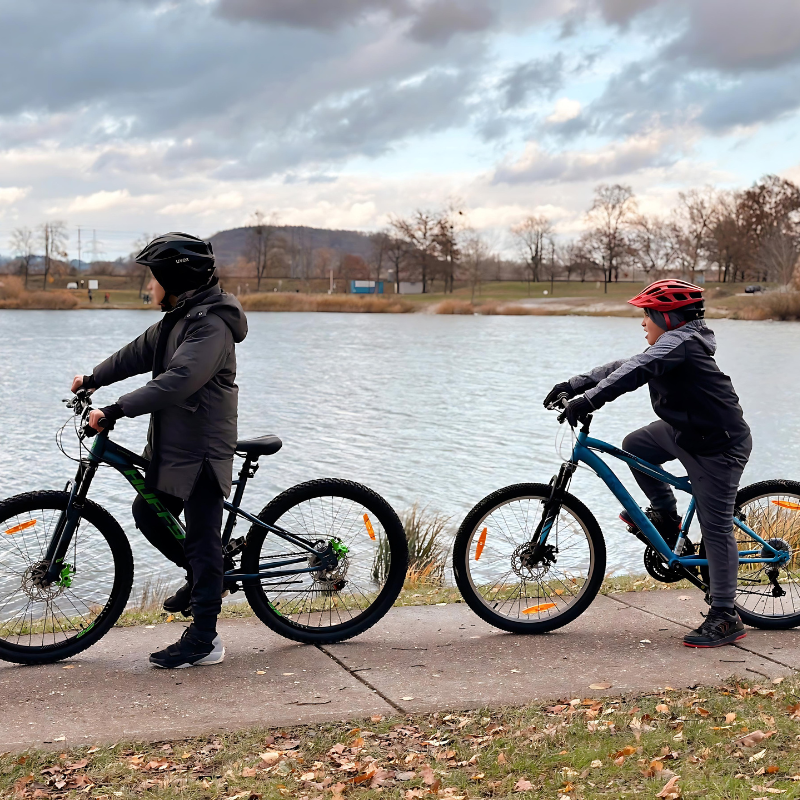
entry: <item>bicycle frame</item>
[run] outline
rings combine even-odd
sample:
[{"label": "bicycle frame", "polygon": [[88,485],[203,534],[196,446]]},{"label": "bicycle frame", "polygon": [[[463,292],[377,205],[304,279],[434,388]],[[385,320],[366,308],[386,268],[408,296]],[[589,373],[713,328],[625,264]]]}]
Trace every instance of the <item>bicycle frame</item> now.
[{"label": "bicycle frame", "polygon": [[[143,473],[150,464],[146,459],[115,443],[108,438],[108,432],[104,431],[95,437],[86,457],[81,460],[74,480],[67,484],[66,489],[70,494],[66,511],[61,515],[55,528],[45,558],[50,564],[44,580],[55,582],[61,573],[63,561],[78,524],[79,512],[86,498],[93,479],[100,464],[108,464],[122,474],[141,498],[149,504],[171,535],[180,540],[185,539],[186,531],[180,520],[161,503],[156,494],[147,490]],[[252,524],[264,528],[280,538],[306,551],[309,555],[302,555],[259,564],[259,573],[243,573],[234,569],[224,572],[226,585],[243,580],[262,580],[315,572],[328,567],[332,554],[334,567],[337,560],[329,542],[325,550],[318,549],[318,545],[281,528],[264,522],[240,507],[247,481],[254,476],[258,468],[257,460],[245,455],[243,464],[232,486],[236,486],[232,501],[224,501],[224,508],[228,513],[222,536],[223,551],[230,555],[235,554],[227,549],[238,517],[242,517]],[[312,555],[319,561],[314,567],[308,566],[308,558]],[[294,564],[307,564],[303,568],[280,569]]]},{"label": "bicycle frame", "polygon": [[[554,488],[559,487],[559,480],[566,470],[570,476],[581,461],[592,469],[620,502],[649,543],[663,558],[670,569],[708,565],[708,559],[691,556],[681,556],[695,511],[695,498],[691,499],[673,551],[612,470],[596,453],[602,453],[621,460],[632,468],[685,492],[692,494],[691,484],[687,476],[679,477],[624,450],[589,436],[588,421],[577,434],[571,457],[554,481]],[[739,564],[783,564],[790,558],[791,554],[777,550],[752,530],[745,522],[734,515],[733,523],[762,547],[757,550],[740,551]],[[544,544],[555,516],[542,526],[539,543]],[[760,555],[765,552],[772,553],[770,557]]]}]

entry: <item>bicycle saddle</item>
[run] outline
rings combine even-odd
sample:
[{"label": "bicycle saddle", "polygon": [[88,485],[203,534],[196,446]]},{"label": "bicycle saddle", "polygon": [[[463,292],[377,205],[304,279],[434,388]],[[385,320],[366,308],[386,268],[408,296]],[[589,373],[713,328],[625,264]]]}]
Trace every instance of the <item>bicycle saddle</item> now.
[{"label": "bicycle saddle", "polygon": [[239,440],[236,445],[236,451],[252,457],[256,457],[270,455],[279,451],[282,446],[282,441],[277,435],[266,435],[265,436],[257,437],[251,439]]}]

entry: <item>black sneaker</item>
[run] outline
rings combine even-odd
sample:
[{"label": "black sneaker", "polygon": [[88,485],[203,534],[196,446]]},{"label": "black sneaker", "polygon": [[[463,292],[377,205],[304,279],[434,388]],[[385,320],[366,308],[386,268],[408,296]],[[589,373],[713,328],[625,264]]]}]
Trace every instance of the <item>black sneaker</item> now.
[{"label": "black sneaker", "polygon": [[[644,512],[672,550],[675,546],[680,532],[681,516],[675,511],[667,511],[648,508]],[[640,540],[649,545],[649,543],[628,514],[624,509],[618,516],[628,527],[630,532],[637,536]]]},{"label": "black sneaker", "polygon": [[746,631],[737,613],[732,614],[712,607],[699,628],[692,631],[684,636],[684,645],[691,647],[709,648],[730,644],[746,636]]},{"label": "black sneaker", "polygon": [[151,654],[149,660],[155,667],[167,669],[180,669],[195,666],[219,664],[224,660],[225,650],[221,637],[217,634],[210,640],[196,629],[191,624],[184,632],[179,641],[158,652]]},{"label": "black sneaker", "polygon": [[163,604],[163,609],[168,612],[173,613],[181,613],[187,616],[191,616],[191,601],[192,585],[187,579],[182,586],[178,588],[176,592],[165,600]]}]

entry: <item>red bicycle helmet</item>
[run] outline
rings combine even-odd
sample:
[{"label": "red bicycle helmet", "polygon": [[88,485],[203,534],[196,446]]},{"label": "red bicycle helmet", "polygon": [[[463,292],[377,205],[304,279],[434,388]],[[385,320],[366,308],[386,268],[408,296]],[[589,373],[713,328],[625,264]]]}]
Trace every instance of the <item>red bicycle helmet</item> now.
[{"label": "red bicycle helmet", "polygon": [[627,302],[637,307],[654,309],[663,313],[703,301],[703,296],[704,289],[684,281],[675,279],[667,279],[654,282],[633,298]]}]

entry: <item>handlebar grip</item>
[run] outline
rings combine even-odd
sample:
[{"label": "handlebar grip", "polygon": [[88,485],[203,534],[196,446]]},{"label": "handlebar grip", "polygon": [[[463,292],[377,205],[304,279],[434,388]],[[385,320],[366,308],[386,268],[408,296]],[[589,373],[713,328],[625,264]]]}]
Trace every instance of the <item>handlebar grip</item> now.
[{"label": "handlebar grip", "polygon": [[[114,423],[105,417],[103,417],[97,422],[102,430],[101,432],[106,432],[112,430],[114,427]],[[87,423],[82,430],[84,437],[91,438],[98,434],[98,431],[96,430]]]}]

